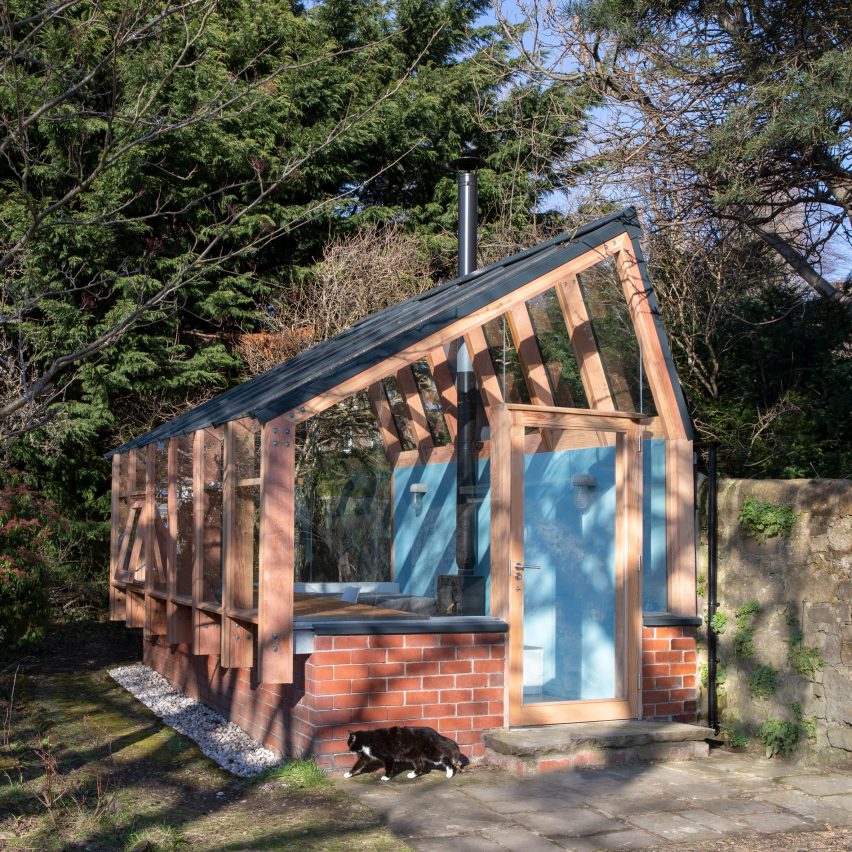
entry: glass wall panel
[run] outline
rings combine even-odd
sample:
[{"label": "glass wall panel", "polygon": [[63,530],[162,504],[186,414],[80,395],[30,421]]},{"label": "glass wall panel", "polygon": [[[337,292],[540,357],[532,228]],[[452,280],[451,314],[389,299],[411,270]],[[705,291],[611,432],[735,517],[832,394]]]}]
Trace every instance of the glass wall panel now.
[{"label": "glass wall panel", "polygon": [[555,288],[552,288],[530,300],[526,304],[541,354],[546,368],[557,405],[562,407],[585,408],[589,407],[579,368]]},{"label": "glass wall panel", "polygon": [[382,382],[400,440],[403,451],[412,450],[416,448],[410,424],[410,415],[405,400],[395,376],[387,376]]},{"label": "glass wall panel", "polygon": [[233,423],[236,480],[235,495],[235,532],[234,543],[235,551],[232,604],[241,609],[256,609],[258,601],[259,563],[260,483],[260,455],[261,429],[256,420],[243,420]]},{"label": "glass wall panel", "polygon": [[130,451],[135,462],[133,466],[133,475],[131,479],[131,494],[144,496],[146,485],[146,449],[143,449]]},{"label": "glass wall panel", "polygon": [[530,398],[519,360],[506,319],[502,316],[486,322],[482,327],[495,372],[500,386],[504,401],[509,403],[530,404]]},{"label": "glass wall panel", "polygon": [[437,389],[427,362],[424,358],[412,364],[412,370],[423,402],[426,415],[433,441],[436,446],[444,446],[452,443],[446,424]]},{"label": "glass wall panel", "polygon": [[128,580],[126,543],[129,536],[128,520],[129,516],[129,481],[128,477],[129,459],[129,454],[123,454],[119,456],[118,491],[118,514],[117,521],[118,537],[116,545],[116,580],[123,581]]},{"label": "glass wall panel", "polygon": [[652,416],[656,415],[656,409],[641,364],[639,344],[613,258],[608,258],[577,276],[583,299],[606,375],[612,397],[617,409],[637,411]]},{"label": "glass wall panel", "polygon": [[193,476],[193,461],[194,435],[173,438],[176,444],[177,466],[176,497],[177,501],[176,558],[176,594],[186,596],[192,595],[194,513],[193,508],[194,481]]},{"label": "glass wall panel", "polygon": [[168,488],[169,480],[168,467],[169,445],[168,441],[157,442],[154,448],[154,498],[155,504],[153,545],[156,549],[156,553],[152,555],[153,571],[153,586],[155,590],[162,592],[167,591],[167,569],[169,553],[169,521]]},{"label": "glass wall panel", "polygon": [[[443,575],[458,575],[456,556],[456,492],[457,470],[455,461],[395,468],[393,472],[394,524],[393,555],[394,579],[402,596],[412,598],[407,604],[412,610],[425,614],[438,615],[458,614],[472,615],[490,614],[490,465],[488,459],[479,459],[476,468],[476,484],[470,501],[475,505],[476,528],[473,577],[465,581],[467,588],[461,590],[463,600],[438,600]],[[473,588],[483,600],[479,610],[466,612],[458,604],[463,603],[467,591],[467,604],[471,604],[470,594]],[[448,611],[447,604],[457,604]]]},{"label": "glass wall panel", "polygon": [[201,599],[205,602],[222,604],[222,558],[224,433],[222,428],[209,428],[204,431],[203,455],[204,475],[204,514],[203,563]]},{"label": "glass wall panel", "polygon": [[128,582],[142,584],[145,580],[145,565],[139,526],[142,513],[142,502],[135,501],[131,503],[130,514],[130,525],[128,537],[128,543],[125,560]]},{"label": "glass wall panel", "polygon": [[297,426],[296,495],[296,581],[302,583],[391,582],[391,472],[377,422],[366,393],[361,392]]},{"label": "glass wall panel", "polygon": [[146,478],[146,449],[130,451],[129,456],[129,480],[131,489],[129,499],[130,522],[126,560],[128,581],[132,583],[143,584],[145,580],[145,557],[140,526],[144,506]]}]

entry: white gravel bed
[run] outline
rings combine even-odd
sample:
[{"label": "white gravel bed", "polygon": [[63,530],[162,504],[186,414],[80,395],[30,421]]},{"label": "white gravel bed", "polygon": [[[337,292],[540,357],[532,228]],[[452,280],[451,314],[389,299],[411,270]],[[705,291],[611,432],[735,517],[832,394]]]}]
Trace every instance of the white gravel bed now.
[{"label": "white gravel bed", "polygon": [[113,679],[151,710],[168,725],[196,742],[204,753],[222,767],[237,776],[246,777],[254,776],[282,762],[280,758],[254,740],[244,731],[198,701],[178,691],[161,675],[141,662],[113,669],[108,672]]}]

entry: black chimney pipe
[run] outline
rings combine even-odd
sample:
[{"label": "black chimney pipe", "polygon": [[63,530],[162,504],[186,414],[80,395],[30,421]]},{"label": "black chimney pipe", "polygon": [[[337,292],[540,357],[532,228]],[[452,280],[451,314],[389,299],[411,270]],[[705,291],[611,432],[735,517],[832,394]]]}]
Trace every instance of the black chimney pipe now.
[{"label": "black chimney pipe", "polygon": [[[462,340],[457,342],[456,372],[457,414],[456,458],[457,462],[456,503],[456,560],[459,574],[463,576],[473,575],[476,563],[477,521],[476,486],[477,462],[475,426],[476,400],[477,389],[470,354]],[[475,271],[477,264],[477,240],[478,194],[476,169],[483,165],[483,161],[468,151],[451,163],[458,169],[458,195],[459,217],[458,229],[459,275],[463,276]]]}]

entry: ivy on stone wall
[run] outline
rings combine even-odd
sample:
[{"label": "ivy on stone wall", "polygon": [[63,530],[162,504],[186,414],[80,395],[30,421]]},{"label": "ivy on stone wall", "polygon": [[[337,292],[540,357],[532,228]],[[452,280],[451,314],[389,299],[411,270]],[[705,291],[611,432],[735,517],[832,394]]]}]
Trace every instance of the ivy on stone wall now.
[{"label": "ivy on stone wall", "polygon": [[752,673],[748,681],[748,686],[752,695],[756,697],[765,699],[770,697],[775,694],[777,687],[777,672],[772,666],[766,665],[760,665]]},{"label": "ivy on stone wall", "polygon": [[788,661],[791,667],[801,675],[809,680],[814,680],[816,673],[824,668],[825,662],[817,648],[803,644],[803,634],[796,619],[788,610],[786,618],[787,624],[794,628],[788,641]]},{"label": "ivy on stone wall", "polygon": [[769,718],[761,726],[758,732],[759,739],[764,743],[766,756],[769,759],[779,753],[786,757],[790,755],[798,743],[801,735],[801,729],[797,723],[786,720],[780,720],[776,718]]},{"label": "ivy on stone wall", "polygon": [[728,619],[726,613],[718,609],[713,615],[710,621],[711,628],[716,635],[719,636],[724,634],[727,628]]},{"label": "ivy on stone wall", "polygon": [[733,651],[736,656],[746,659],[754,657],[755,651],[753,639],[755,630],[753,622],[754,616],[761,611],[761,605],[756,601],[750,601],[737,609],[735,613],[736,630],[733,637]]},{"label": "ivy on stone wall", "polygon": [[743,502],[739,516],[739,521],[744,533],[748,536],[759,541],[778,536],[786,537],[790,534],[798,516],[790,505],[777,505],[770,502],[746,498]]}]

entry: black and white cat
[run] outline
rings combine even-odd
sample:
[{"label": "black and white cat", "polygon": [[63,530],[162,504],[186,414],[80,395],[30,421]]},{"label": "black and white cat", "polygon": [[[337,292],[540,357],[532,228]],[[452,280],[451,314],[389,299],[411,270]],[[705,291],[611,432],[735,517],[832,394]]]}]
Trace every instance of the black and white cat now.
[{"label": "black and white cat", "polygon": [[372,761],[382,762],[384,766],[382,781],[389,781],[397,763],[409,763],[415,768],[408,774],[407,778],[415,778],[425,771],[427,764],[445,769],[447,777],[451,777],[470,761],[461,754],[458,744],[429,727],[396,727],[349,732],[348,749],[359,755],[351,770],[345,773],[344,777],[349,778],[359,773]]}]

